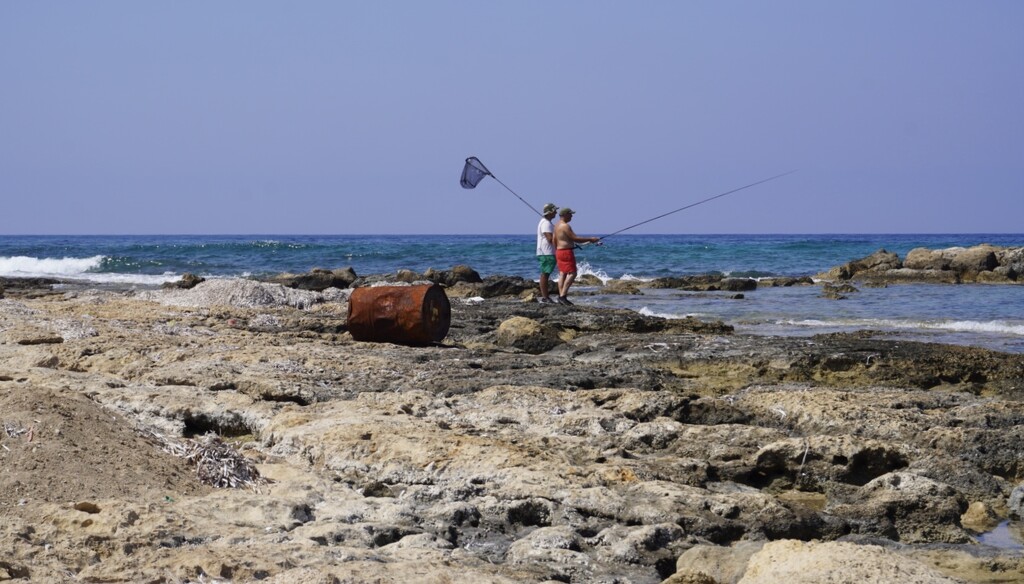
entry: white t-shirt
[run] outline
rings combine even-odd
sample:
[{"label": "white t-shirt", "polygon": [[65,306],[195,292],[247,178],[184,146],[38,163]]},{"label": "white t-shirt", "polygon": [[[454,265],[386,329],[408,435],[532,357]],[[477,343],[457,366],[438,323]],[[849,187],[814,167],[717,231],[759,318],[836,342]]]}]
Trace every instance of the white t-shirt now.
[{"label": "white t-shirt", "polygon": [[554,228],[552,221],[544,217],[542,217],[538,225],[537,232],[537,242],[536,255],[554,255],[555,252],[553,244],[543,235],[547,233],[553,234]]}]

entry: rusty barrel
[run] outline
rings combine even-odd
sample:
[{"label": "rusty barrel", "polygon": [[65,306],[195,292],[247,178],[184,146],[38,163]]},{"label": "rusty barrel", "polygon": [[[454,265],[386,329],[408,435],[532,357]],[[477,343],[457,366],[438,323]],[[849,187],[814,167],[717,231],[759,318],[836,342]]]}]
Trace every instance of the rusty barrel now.
[{"label": "rusty barrel", "polygon": [[450,327],[451,314],[450,301],[440,285],[420,285],[415,286],[396,286],[362,287],[353,290],[349,300],[347,323],[348,330],[354,339],[360,341],[385,342],[410,345],[425,345],[443,340]]}]

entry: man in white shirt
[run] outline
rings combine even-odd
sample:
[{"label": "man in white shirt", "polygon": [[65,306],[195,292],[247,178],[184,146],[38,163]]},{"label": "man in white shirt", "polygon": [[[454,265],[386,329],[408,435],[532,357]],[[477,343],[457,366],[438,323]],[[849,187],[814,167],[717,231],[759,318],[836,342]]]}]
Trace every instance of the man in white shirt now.
[{"label": "man in white shirt", "polygon": [[549,296],[548,285],[551,274],[554,270],[556,265],[553,238],[554,227],[552,220],[558,211],[558,207],[552,203],[548,203],[543,208],[543,215],[537,227],[537,242],[536,253],[540,267],[540,296],[537,302],[544,303],[553,303]]}]

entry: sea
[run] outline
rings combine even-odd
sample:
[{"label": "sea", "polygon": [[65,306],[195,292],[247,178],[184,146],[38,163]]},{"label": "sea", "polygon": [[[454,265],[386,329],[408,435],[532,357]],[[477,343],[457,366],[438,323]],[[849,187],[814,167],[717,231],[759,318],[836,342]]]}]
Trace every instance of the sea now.
[{"label": "sea", "polygon": [[[0,277],[52,277],[98,287],[149,289],[191,273],[207,278],[262,277],[286,272],[301,273],[314,268],[353,268],[358,275],[383,274],[405,269],[418,272],[467,264],[483,276],[508,275],[538,279],[534,234],[510,235],[66,235],[0,236]],[[644,289],[641,295],[601,295],[599,286],[574,286],[571,296],[577,304],[631,309],[641,313],[672,318],[692,316],[723,321],[734,326],[737,332],[766,335],[803,336],[834,332],[869,331],[892,338],[975,346],[1013,353],[1024,353],[1024,285],[965,284],[959,285],[901,284],[880,288],[862,287],[842,300],[824,299],[818,286],[760,287],[737,300],[734,293]],[[1024,246],[1024,234],[876,234],[744,235],[620,234],[576,251],[581,274],[591,274],[605,281],[612,279],[645,280],[669,276],[720,274],[736,277],[812,276],[885,248],[903,258],[913,248],[967,247],[983,243],[1014,247]]]}]

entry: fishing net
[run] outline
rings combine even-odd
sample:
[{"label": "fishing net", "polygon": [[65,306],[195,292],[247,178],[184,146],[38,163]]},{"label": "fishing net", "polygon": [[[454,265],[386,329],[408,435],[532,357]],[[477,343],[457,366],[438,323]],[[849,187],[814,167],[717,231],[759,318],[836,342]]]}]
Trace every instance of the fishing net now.
[{"label": "fishing net", "polygon": [[485,177],[492,174],[476,157],[471,157],[466,159],[465,165],[462,174],[460,183],[463,188],[471,189],[476,187],[479,182]]}]

